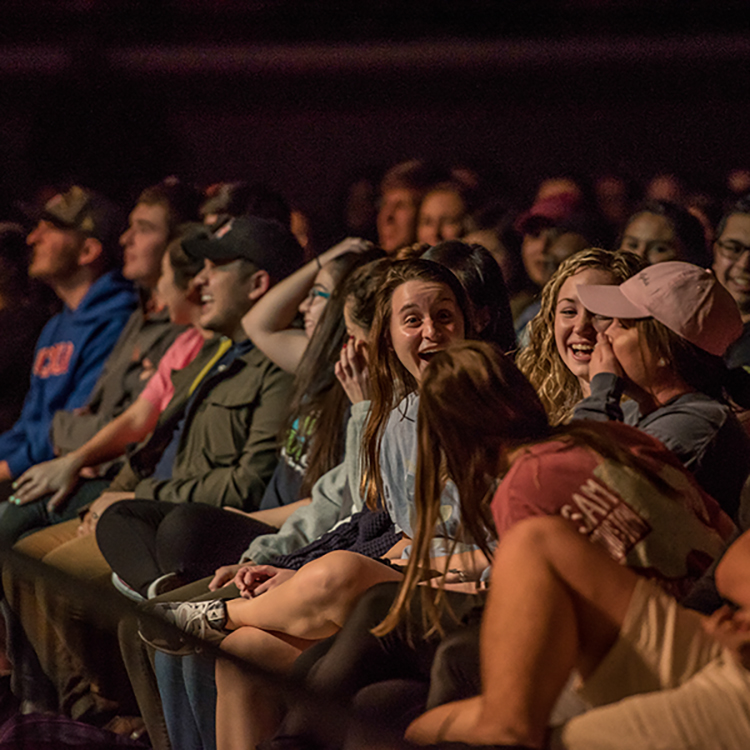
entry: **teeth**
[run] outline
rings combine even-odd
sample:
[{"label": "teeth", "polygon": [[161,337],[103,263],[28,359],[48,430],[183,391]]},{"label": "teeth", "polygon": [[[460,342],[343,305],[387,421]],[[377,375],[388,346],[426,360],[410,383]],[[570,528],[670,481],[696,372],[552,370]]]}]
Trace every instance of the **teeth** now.
[{"label": "teeth", "polygon": [[574,352],[589,353],[593,352],[594,347],[590,345],[572,345],[571,348]]},{"label": "teeth", "polygon": [[209,295],[201,295],[201,302],[208,302],[212,301],[213,298]]}]

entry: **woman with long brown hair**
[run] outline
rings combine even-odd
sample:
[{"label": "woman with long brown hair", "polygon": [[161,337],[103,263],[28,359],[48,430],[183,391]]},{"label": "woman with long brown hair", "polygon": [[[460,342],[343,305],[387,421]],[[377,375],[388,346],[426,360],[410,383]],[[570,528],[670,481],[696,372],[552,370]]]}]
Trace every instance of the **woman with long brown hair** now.
[{"label": "woman with long brown hair", "polygon": [[[656,581],[672,593],[684,594],[722,547],[733,526],[714,500],[704,493],[673,455],[651,436],[620,424],[575,423],[567,426],[550,427],[541,401],[516,367],[493,346],[469,340],[436,355],[425,372],[420,389],[418,436],[419,453],[415,494],[416,522],[410,558],[401,585],[382,585],[367,592],[352,611],[330,650],[310,674],[309,689],[340,691],[342,700],[349,700],[367,686],[369,700],[398,706],[403,719],[403,707],[416,691],[424,707],[427,688],[411,690],[399,701],[404,679],[424,685],[431,679],[430,664],[441,639],[431,634],[461,630],[460,619],[476,601],[448,591],[443,584],[451,575],[435,578],[435,586],[420,585],[425,569],[451,574],[431,557],[428,541],[439,518],[441,502],[436,499],[446,479],[454,482],[458,491],[465,536],[491,555],[495,542],[524,518],[555,515],[589,540],[600,544],[611,558]],[[308,730],[313,718],[298,712],[285,722],[284,735]],[[397,677],[401,680],[378,691],[375,682]],[[388,604],[392,606],[385,620],[379,623]]]},{"label": "woman with long brown hair", "polygon": [[[388,272],[378,296],[368,355],[372,406],[364,435],[364,481],[368,502],[374,507],[379,496],[405,537],[386,557],[398,558],[412,533],[411,497],[416,446],[415,437],[416,394],[423,372],[432,358],[451,343],[464,337],[465,329],[471,330],[471,316],[463,289],[449,270],[427,260],[395,262]],[[260,566],[245,569],[236,581],[246,599],[159,606],[165,615],[188,630],[221,642],[224,649],[243,656],[251,656],[276,669],[287,669],[299,653],[316,641],[336,632],[361,593],[378,582],[400,580],[399,567],[352,552],[332,552],[296,571]],[[259,700],[244,676],[226,661],[217,664],[217,737],[220,747],[246,746],[268,727],[246,708],[250,692]],[[487,562],[472,546],[452,556],[452,566],[465,566],[473,577]],[[446,537],[458,526],[454,497],[449,493],[441,502]],[[155,638],[151,640],[164,650],[180,651],[185,645]],[[435,555],[444,555],[454,544],[449,538],[432,548]]]}]

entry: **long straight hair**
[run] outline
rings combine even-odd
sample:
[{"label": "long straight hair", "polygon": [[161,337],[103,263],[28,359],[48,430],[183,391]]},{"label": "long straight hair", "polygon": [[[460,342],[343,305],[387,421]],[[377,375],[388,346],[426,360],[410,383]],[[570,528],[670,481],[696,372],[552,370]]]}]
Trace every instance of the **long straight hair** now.
[{"label": "long straight hair", "polygon": [[[447,478],[455,482],[459,497],[463,538],[474,543],[491,559],[490,539],[497,538],[491,511],[491,502],[495,489],[510,468],[509,453],[528,445],[554,439],[585,447],[601,456],[642,474],[661,491],[670,496],[676,496],[676,490],[652,470],[646,461],[607,438],[600,430],[583,422],[555,429],[549,425],[545,410],[533,388],[516,366],[494,345],[476,341],[457,342],[433,357],[423,376],[418,416],[418,454],[415,489],[416,522],[412,550],[398,595],[385,620],[372,631],[381,636],[393,630],[409,612],[410,604],[423,572],[431,568],[431,541],[440,522],[440,497]],[[445,606],[444,588],[440,585],[436,588],[421,585],[422,610],[426,627],[441,631],[440,615]]]},{"label": "long straight hair", "polygon": [[410,281],[418,281],[443,284],[451,290],[462,314],[465,335],[472,335],[473,323],[469,306],[462,286],[450,270],[440,264],[427,260],[417,259],[394,262],[388,270],[377,296],[375,315],[369,341],[368,354],[371,398],[370,413],[362,435],[362,493],[369,508],[376,509],[383,489],[380,467],[380,452],[384,430],[391,412],[408,394],[417,390],[417,382],[396,355],[391,342],[390,329],[392,314],[392,297],[397,288]]},{"label": "long straight hair", "polygon": [[295,434],[302,440],[306,467],[300,491],[300,497],[308,497],[314,484],[321,476],[340,463],[344,450],[345,435],[344,431],[345,417],[349,407],[349,401],[333,372],[347,334],[342,311],[352,286],[348,283],[357,270],[384,255],[378,248],[361,253],[346,253],[333,260],[336,286],[327,303],[298,367],[288,418],[282,432],[282,441]]}]

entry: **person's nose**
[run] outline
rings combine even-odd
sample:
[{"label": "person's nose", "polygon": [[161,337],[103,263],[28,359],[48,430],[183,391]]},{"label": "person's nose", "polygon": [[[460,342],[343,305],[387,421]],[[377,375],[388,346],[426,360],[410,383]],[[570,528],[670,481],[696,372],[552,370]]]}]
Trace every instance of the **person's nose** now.
[{"label": "person's nose", "polygon": [[585,309],[579,312],[574,321],[574,331],[579,334],[589,332],[594,329],[593,322],[593,316]]},{"label": "person's nose", "polygon": [[208,283],[208,266],[204,264],[204,266],[195,277],[194,282],[195,286],[200,289]]},{"label": "person's nose", "polygon": [[130,241],[132,236],[132,227],[130,227],[124,231],[120,237],[119,242],[121,246],[126,247]]},{"label": "person's nose", "polygon": [[436,325],[434,320],[430,317],[424,319],[422,330],[422,334],[423,338],[433,341],[437,341],[440,336],[440,328]]}]

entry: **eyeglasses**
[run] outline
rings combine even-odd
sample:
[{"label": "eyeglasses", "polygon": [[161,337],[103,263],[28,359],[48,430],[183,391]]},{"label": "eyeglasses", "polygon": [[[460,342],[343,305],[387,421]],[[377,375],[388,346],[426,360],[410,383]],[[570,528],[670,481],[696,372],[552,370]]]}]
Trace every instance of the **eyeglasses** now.
[{"label": "eyeglasses", "polygon": [[723,257],[729,260],[738,260],[746,251],[750,251],[750,245],[744,244],[737,241],[726,241],[716,240],[715,245]]},{"label": "eyeglasses", "polygon": [[316,298],[320,298],[326,300],[330,299],[331,293],[317,288],[311,288],[306,298],[310,303],[314,302]]}]

